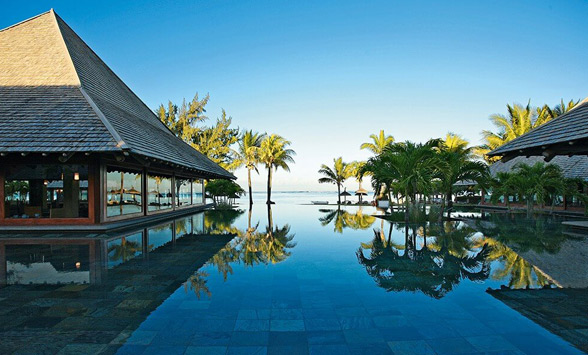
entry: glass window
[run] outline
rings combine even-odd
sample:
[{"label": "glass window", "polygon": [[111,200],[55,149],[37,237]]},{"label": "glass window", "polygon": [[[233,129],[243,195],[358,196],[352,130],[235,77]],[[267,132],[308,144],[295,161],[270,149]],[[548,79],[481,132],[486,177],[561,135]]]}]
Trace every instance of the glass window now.
[{"label": "glass window", "polygon": [[106,208],[108,217],[137,213],[142,212],[142,174],[137,172],[122,171],[118,168],[109,168],[107,170]]},{"label": "glass window", "polygon": [[191,191],[191,181],[188,179],[176,178],[176,206],[180,207],[184,206],[188,206],[192,204]]},{"label": "glass window", "polygon": [[204,189],[203,186],[203,181],[201,180],[193,180],[192,185],[192,203],[195,205],[204,203],[203,194]]},{"label": "glass window", "polygon": [[41,164],[12,165],[7,168],[4,188],[5,196],[5,218],[88,218],[88,165]]},{"label": "glass window", "polygon": [[172,208],[172,195],[171,178],[162,176],[152,175],[148,175],[148,211],[156,211],[161,210],[168,209]]}]

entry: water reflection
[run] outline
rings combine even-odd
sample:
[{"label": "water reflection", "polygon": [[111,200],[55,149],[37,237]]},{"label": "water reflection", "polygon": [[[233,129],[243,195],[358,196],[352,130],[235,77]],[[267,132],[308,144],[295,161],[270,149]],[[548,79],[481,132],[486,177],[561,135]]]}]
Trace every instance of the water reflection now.
[{"label": "water reflection", "polygon": [[324,214],[324,215],[319,218],[322,226],[326,226],[332,223],[334,228],[333,230],[338,233],[342,233],[345,228],[350,228],[356,230],[364,230],[370,228],[374,223],[376,218],[368,214],[364,214],[362,209],[360,206],[354,214],[344,209],[339,208],[335,209],[320,209],[319,211]]},{"label": "water reflection", "polygon": [[[365,267],[367,272],[379,286],[389,291],[401,291],[420,292],[433,298],[439,299],[447,295],[464,279],[480,283],[490,278],[504,283],[513,288],[542,287],[551,283],[547,277],[507,246],[494,239],[485,237],[460,221],[452,221],[441,224],[403,225],[391,223],[387,238],[382,230],[374,230],[373,240],[368,243],[362,243],[356,254],[359,262]],[[403,240],[393,238],[392,228],[405,231]]]},{"label": "water reflection", "polygon": [[[233,274],[233,265],[242,264],[248,267],[259,265],[275,264],[285,261],[291,254],[291,249],[295,247],[294,236],[289,225],[274,226],[272,208],[268,205],[267,214],[267,225],[264,231],[259,231],[259,222],[252,226],[252,212],[250,208],[248,215],[248,228],[244,230],[233,226],[236,220],[244,211],[231,209],[210,211],[205,216],[205,227],[212,233],[230,233],[235,235],[236,237],[211,258],[208,264],[213,265],[226,281],[229,275]],[[185,284],[185,289],[194,291],[199,299],[202,293],[210,297],[212,293],[206,286],[206,279],[209,275],[205,272],[196,271]]]}]

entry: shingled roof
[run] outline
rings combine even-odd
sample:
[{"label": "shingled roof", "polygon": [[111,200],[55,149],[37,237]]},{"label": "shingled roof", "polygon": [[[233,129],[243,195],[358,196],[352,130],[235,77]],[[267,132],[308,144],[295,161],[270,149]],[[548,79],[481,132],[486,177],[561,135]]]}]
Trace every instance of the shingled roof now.
[{"label": "shingled roof", "polygon": [[[581,178],[588,181],[588,156],[582,156],[578,155],[576,156],[555,156],[548,164],[558,165],[562,171],[563,176],[566,178]],[[505,162],[499,161],[494,163],[489,167],[491,176],[495,176],[500,172],[510,172],[519,164],[535,165],[538,162],[545,162],[544,157],[540,156],[533,156],[527,157],[523,156],[519,156]]]},{"label": "shingled roof", "polygon": [[43,153],[73,153],[77,152],[100,153],[125,153],[155,159],[197,171],[209,178],[231,178],[235,177],[173,134],[154,114],[54,11],[49,11],[0,31],[0,152]]},{"label": "shingled roof", "polygon": [[565,114],[546,123],[490,152],[488,156],[500,156],[511,157],[520,155],[531,156],[544,156],[549,160],[558,155],[584,155],[588,154],[588,98],[587,98],[570,111]]}]

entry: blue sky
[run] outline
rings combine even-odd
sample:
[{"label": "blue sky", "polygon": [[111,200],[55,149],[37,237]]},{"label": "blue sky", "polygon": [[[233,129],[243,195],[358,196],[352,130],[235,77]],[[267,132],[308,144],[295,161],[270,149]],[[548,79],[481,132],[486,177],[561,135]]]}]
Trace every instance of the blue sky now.
[{"label": "blue sky", "polygon": [[[291,140],[298,154],[290,174],[279,171],[275,176],[275,189],[280,190],[322,190],[335,188],[317,184],[319,166],[341,155],[347,161],[368,158],[369,154],[358,149],[369,135],[383,129],[398,140],[422,141],[443,135],[450,130],[463,135],[474,144],[480,144],[480,130],[492,128],[487,118],[491,113],[504,112],[506,103],[513,102],[554,105],[561,99],[582,99],[588,95],[588,48],[586,42],[588,1],[409,1],[337,1],[163,1],[144,3],[137,1],[88,2],[62,1],[1,2],[0,27],[4,27],[53,8],[151,108],[160,103],[190,98],[197,92],[212,95],[207,114],[212,118],[218,117],[223,107],[238,127],[281,134]],[[255,178],[254,189],[264,190],[264,174]],[[238,172],[239,182],[245,187],[245,172]],[[351,180],[346,185],[353,190],[357,185]]]}]

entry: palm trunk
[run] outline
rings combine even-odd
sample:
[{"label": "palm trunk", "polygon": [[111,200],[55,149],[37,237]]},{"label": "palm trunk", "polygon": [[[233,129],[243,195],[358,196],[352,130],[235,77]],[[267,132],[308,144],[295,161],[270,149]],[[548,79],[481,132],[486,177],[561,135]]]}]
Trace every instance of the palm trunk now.
[{"label": "palm trunk", "polygon": [[250,208],[253,204],[252,192],[251,175],[251,169],[248,169],[248,182],[249,196],[249,200]]},{"label": "palm trunk", "polygon": [[273,217],[271,208],[271,204],[268,204],[268,223],[270,234],[273,232]]},{"label": "palm trunk", "polygon": [[338,205],[341,205],[341,201],[340,196],[341,195],[340,190],[340,185],[338,182],[337,186],[338,190]]},{"label": "palm trunk", "polygon": [[408,193],[406,190],[405,197],[405,222],[408,226],[409,220],[409,198]]},{"label": "palm trunk", "polygon": [[272,166],[271,166],[269,168],[268,166],[268,171],[267,190],[267,202],[266,202],[269,206],[271,203],[271,197],[272,179]]},{"label": "palm trunk", "polygon": [[440,212],[438,218],[438,222],[442,224],[443,218],[445,207],[445,200],[443,197],[441,200]]}]

